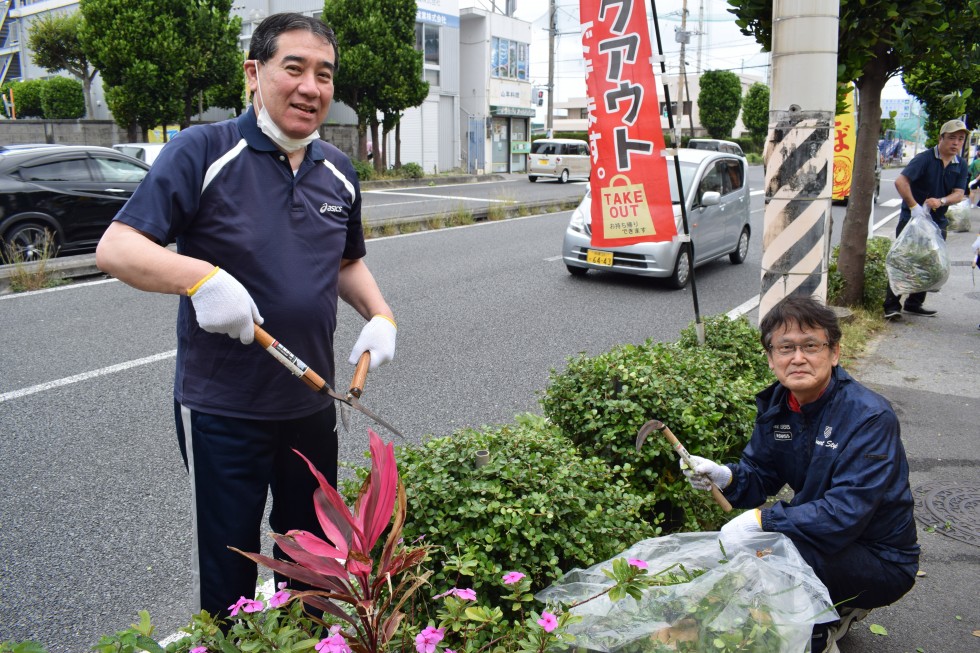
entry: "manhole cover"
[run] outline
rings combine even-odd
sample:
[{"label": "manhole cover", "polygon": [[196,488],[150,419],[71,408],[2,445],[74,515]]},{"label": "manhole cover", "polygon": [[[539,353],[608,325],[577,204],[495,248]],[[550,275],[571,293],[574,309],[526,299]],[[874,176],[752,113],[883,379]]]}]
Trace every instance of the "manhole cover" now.
[{"label": "manhole cover", "polygon": [[934,481],[918,486],[912,490],[915,516],[922,523],[947,536],[980,547],[980,489],[977,485],[950,481]]}]

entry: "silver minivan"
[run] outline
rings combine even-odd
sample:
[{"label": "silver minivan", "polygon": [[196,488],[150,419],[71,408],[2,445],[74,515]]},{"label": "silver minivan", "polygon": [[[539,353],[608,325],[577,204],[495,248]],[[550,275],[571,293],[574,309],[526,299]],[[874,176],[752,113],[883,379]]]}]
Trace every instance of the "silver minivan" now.
[{"label": "silver minivan", "polygon": [[528,177],[531,182],[535,182],[539,178],[546,178],[557,179],[562,183],[566,183],[571,179],[588,180],[591,173],[591,163],[588,143],[584,140],[574,139],[538,139],[531,143],[531,150],[528,156]]}]

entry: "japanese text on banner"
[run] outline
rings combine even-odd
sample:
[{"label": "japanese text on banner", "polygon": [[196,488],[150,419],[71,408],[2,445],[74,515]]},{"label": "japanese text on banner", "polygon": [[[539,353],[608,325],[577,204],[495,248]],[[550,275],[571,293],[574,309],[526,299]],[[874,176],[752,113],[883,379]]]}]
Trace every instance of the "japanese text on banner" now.
[{"label": "japanese text on banner", "polygon": [[590,182],[592,198],[592,245],[603,247],[628,245],[640,242],[669,241],[676,235],[676,226],[669,188],[656,80],[651,61],[652,54],[644,0],[579,0],[586,65],[592,173]]}]

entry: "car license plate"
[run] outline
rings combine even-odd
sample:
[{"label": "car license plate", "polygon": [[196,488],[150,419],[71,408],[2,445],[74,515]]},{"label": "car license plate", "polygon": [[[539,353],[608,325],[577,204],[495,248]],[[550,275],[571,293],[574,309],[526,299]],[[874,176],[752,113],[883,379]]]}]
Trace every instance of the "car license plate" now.
[{"label": "car license plate", "polygon": [[613,254],[614,253],[589,249],[587,252],[587,262],[598,265],[605,266],[613,266]]},{"label": "car license plate", "polygon": [[549,160],[545,158],[544,159],[540,159],[539,162],[540,165],[549,165]]}]

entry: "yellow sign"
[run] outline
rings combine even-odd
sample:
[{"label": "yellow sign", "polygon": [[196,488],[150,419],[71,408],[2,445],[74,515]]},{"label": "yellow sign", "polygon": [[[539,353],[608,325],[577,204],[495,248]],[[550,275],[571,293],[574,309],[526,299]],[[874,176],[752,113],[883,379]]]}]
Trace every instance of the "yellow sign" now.
[{"label": "yellow sign", "polygon": [[[656,235],[656,232],[643,184],[633,184],[625,174],[619,174],[612,177],[609,185],[601,190],[600,199],[606,238],[631,238]],[[617,182],[624,182],[617,186]]]},{"label": "yellow sign", "polygon": [[180,129],[179,125],[167,125],[166,129],[167,135],[166,142],[163,137],[163,127],[157,127],[149,131],[148,138],[148,143],[160,143],[169,142],[178,133]]},{"label": "yellow sign", "polygon": [[837,115],[835,119],[835,129],[833,179],[832,200],[842,201],[848,198],[850,194],[854,163],[854,155],[856,143],[855,97],[853,84],[850,88],[845,101],[847,106],[845,112]]}]

